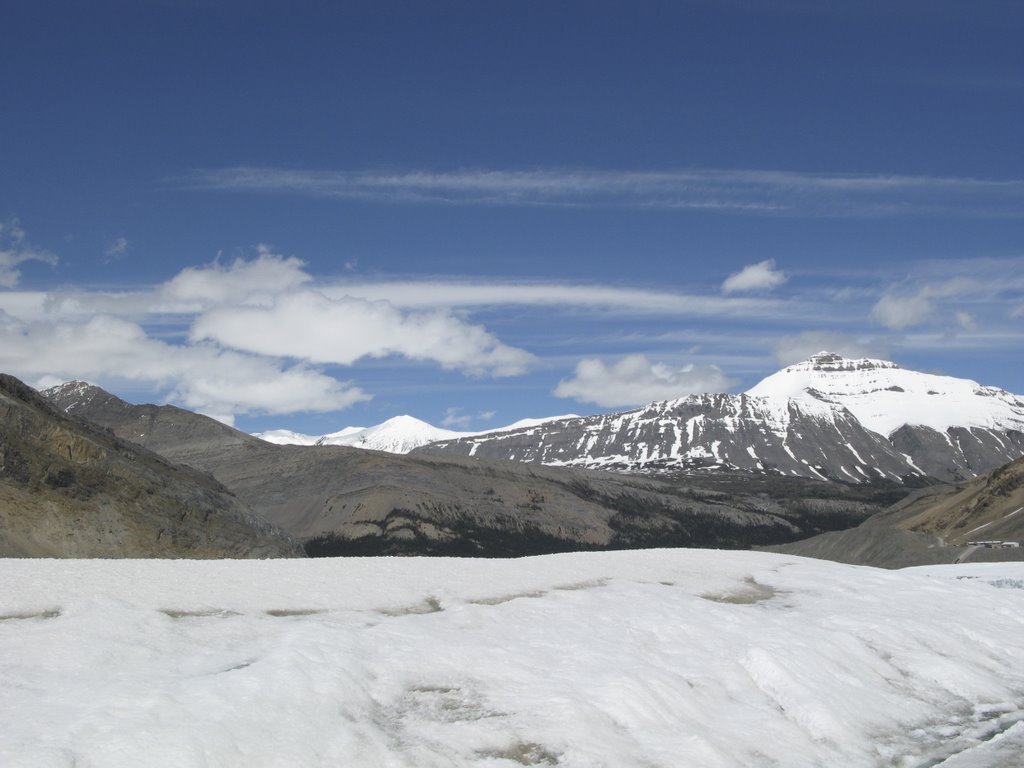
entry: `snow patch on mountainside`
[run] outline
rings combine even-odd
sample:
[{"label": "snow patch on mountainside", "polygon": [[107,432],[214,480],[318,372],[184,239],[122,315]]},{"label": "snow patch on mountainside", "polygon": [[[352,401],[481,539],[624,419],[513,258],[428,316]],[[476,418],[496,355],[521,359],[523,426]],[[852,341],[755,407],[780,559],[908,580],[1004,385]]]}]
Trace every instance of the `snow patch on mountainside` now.
[{"label": "snow patch on mountainside", "polygon": [[888,361],[869,359],[848,359],[822,351],[806,361],[788,367],[766,378],[746,392],[752,396],[836,404],[847,408],[868,429],[886,436],[904,425],[924,426],[944,433],[949,427],[981,428],[999,430],[1024,430],[1024,397],[993,387],[982,386],[975,381],[908,370]]}]

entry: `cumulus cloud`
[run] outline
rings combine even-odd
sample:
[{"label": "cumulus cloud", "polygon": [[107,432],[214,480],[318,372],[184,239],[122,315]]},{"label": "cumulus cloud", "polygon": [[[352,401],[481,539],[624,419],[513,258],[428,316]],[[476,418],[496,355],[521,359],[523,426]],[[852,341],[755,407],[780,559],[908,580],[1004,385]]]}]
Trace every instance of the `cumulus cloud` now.
[{"label": "cumulus cloud", "polygon": [[790,365],[807,359],[812,355],[824,350],[836,353],[849,358],[878,358],[885,359],[890,356],[888,348],[883,342],[876,340],[867,341],[843,334],[827,331],[808,331],[793,335],[781,337],[776,343],[774,350],[776,360],[782,365]]},{"label": "cumulus cloud", "polygon": [[[314,280],[300,259],[276,254],[267,246],[259,246],[255,257],[186,268],[164,284],[146,290],[117,292],[73,291],[32,294],[3,293],[0,299],[0,367],[41,383],[76,377],[96,381],[146,382],[174,401],[230,422],[235,414],[339,410],[370,397],[358,387],[318,371],[317,365],[351,365],[362,359],[398,356],[476,375],[508,376],[522,374],[535,358],[527,351],[506,345],[484,328],[437,306],[415,311],[385,301],[342,295],[331,297],[310,287]],[[5,224],[9,240],[23,244],[24,233]],[[168,342],[153,335],[176,339],[181,330],[183,342]]]},{"label": "cumulus cloud", "polygon": [[28,242],[26,234],[16,219],[5,221],[0,221],[0,287],[11,289],[17,286],[21,277],[21,272],[17,266],[28,261],[37,261],[53,265],[57,264],[57,257],[53,254],[32,245]]},{"label": "cumulus cloud", "polygon": [[769,291],[785,283],[788,278],[782,270],[776,269],[776,263],[774,259],[768,259],[757,263],[745,266],[742,270],[729,276],[722,284],[722,292],[728,294],[738,292]]},{"label": "cumulus cloud", "polygon": [[326,412],[343,409],[370,397],[359,388],[302,365],[286,366],[277,360],[220,349],[211,345],[176,346],[148,336],[141,326],[123,319],[100,315],[84,323],[36,323],[25,325],[9,319],[0,325],[0,369],[42,385],[74,378],[100,383],[121,381],[143,383],[169,392],[168,399],[231,423],[235,414],[259,413],[278,414],[302,411]]},{"label": "cumulus cloud", "polygon": [[182,304],[187,308],[199,309],[226,304],[269,304],[277,294],[295,289],[311,281],[312,277],[304,270],[305,262],[295,257],[287,257],[273,253],[269,246],[258,245],[256,258],[251,260],[236,259],[227,267],[218,260],[204,266],[186,268],[161,287],[160,298],[172,304]]},{"label": "cumulus cloud", "polygon": [[582,360],[577,364],[573,378],[560,381],[554,392],[555,396],[571,398],[583,403],[591,403],[604,407],[636,406],[655,401],[676,398],[695,393],[724,391],[735,385],[736,381],[729,378],[715,365],[687,365],[676,367],[650,361],[644,354],[627,355],[610,365],[595,357]]},{"label": "cumulus cloud", "polygon": [[332,299],[317,291],[304,290],[278,295],[269,306],[233,306],[213,309],[197,317],[191,332],[192,341],[212,340],[224,346],[257,354],[298,358],[313,362],[350,365],[363,358],[399,355],[409,359],[435,362],[448,369],[457,369],[468,373],[507,376],[523,373],[534,358],[529,352],[505,345],[481,326],[470,324],[444,311],[404,312],[387,302],[348,297]]}]

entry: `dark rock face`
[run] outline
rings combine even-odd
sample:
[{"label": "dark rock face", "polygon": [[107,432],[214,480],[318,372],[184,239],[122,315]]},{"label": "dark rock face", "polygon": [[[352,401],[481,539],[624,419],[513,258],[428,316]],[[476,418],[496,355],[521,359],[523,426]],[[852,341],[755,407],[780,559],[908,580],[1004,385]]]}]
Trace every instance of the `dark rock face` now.
[{"label": "dark rock face", "polygon": [[955,482],[976,476],[1019,456],[1024,456],[1024,433],[1014,430],[999,431],[990,429],[954,427],[942,432],[927,427],[906,425],[891,434],[889,438],[896,450],[911,457],[913,464],[926,474],[945,481]]},{"label": "dark rock face", "polygon": [[840,372],[882,370],[899,368],[898,364],[888,361],[869,359],[849,359],[835,353],[824,351],[811,356],[807,361],[812,369],[817,371]]},{"label": "dark rock face", "polygon": [[653,546],[742,547],[773,541],[789,541],[815,532],[853,526],[881,507],[875,496],[820,482],[797,478],[769,480],[740,473],[702,485],[691,478],[653,478],[442,455],[398,455],[337,446],[282,446],[263,442],[199,415],[168,406],[133,406],[94,387],[71,385],[46,392],[57,403],[167,457],[211,473],[256,512],[306,542],[310,554],[423,554],[503,556],[574,550]]},{"label": "dark rock face", "polygon": [[0,556],[95,557],[273,557],[302,555],[296,543],[270,524],[258,519],[212,477],[192,469],[175,465],[88,422],[66,416],[36,392],[13,377],[0,375]]},{"label": "dark rock face", "polygon": [[903,455],[882,437],[864,428],[844,407],[788,400],[783,407],[768,398],[722,394],[693,396],[679,400],[660,402],[632,412],[559,421],[515,431],[439,442],[418,449],[416,453],[442,453],[550,464],[638,471],[719,468],[850,482],[895,481],[922,473],[914,469]]}]

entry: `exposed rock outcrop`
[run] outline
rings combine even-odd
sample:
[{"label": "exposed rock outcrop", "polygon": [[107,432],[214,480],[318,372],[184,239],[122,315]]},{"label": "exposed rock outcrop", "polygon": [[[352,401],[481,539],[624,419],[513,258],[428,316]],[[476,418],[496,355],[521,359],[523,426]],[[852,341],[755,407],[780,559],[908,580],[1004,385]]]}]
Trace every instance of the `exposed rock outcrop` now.
[{"label": "exposed rock outcrop", "polygon": [[192,468],[178,466],[87,421],[68,416],[14,377],[0,375],[0,557],[185,557],[194,558],[302,556],[296,541],[255,515],[213,478]]}]

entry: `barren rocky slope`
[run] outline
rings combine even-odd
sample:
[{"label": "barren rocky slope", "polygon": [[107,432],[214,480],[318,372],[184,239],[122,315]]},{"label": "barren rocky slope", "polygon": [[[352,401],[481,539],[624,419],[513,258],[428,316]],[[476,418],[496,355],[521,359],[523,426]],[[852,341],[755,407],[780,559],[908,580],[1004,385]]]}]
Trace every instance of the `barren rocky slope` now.
[{"label": "barren rocky slope", "polygon": [[[937,486],[917,492],[851,530],[827,533],[804,540],[770,548],[775,551],[852,563],[890,567],[971,561],[1024,560],[1024,459],[1019,459],[979,477],[955,486]],[[1017,542],[1020,548],[971,544],[978,542]]]},{"label": "barren rocky slope", "polygon": [[74,382],[46,391],[51,401],[169,458],[208,471],[258,513],[305,541],[310,554],[370,554],[389,553],[503,555],[643,546],[705,546],[740,547],[787,540],[857,524],[901,491],[853,489],[799,478],[771,479],[734,475],[728,480],[710,479],[705,486],[686,478],[669,480],[451,456],[404,456],[337,446],[285,446],[269,444],[207,418],[172,406],[131,405],[97,387]]},{"label": "barren rocky slope", "polygon": [[282,532],[256,516],[211,477],[193,469],[175,465],[88,422],[66,416],[30,388],[11,376],[0,375],[0,557],[187,557],[194,558],[302,556],[300,547]]}]

